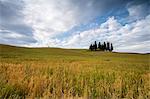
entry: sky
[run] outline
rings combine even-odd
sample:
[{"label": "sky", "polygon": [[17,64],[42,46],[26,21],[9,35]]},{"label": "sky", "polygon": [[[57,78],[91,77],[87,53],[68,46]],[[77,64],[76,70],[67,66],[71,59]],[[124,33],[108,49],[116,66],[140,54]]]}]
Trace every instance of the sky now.
[{"label": "sky", "polygon": [[150,53],[150,0],[0,0],[0,44],[6,44],[18,46],[33,47],[49,47],[72,48],[89,48],[89,45],[95,41],[103,43],[104,41],[113,43],[114,51],[121,52],[129,52],[146,53]]}]

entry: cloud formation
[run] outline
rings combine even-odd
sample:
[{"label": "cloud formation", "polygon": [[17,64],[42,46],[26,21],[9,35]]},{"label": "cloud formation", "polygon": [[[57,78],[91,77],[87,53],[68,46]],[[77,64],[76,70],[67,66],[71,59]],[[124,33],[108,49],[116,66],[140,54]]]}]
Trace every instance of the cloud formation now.
[{"label": "cloud formation", "polygon": [[[71,0],[63,0],[63,2],[60,0],[26,0],[25,2],[25,6],[23,11],[26,22],[31,26],[34,31],[33,33],[34,37],[37,41],[44,42],[45,42],[45,38],[50,39],[55,37],[60,34],[69,30],[75,26],[86,23],[94,18],[98,15],[102,15],[105,11],[111,10],[116,7],[116,5],[120,4],[124,1],[118,2],[118,0],[113,1],[109,1],[99,2],[95,0],[89,0],[91,1],[83,0],[79,1]],[[108,3],[113,3],[114,5],[110,4]],[[111,7],[106,7],[109,6]]]},{"label": "cloud formation", "polygon": [[1,0],[0,3],[0,43],[4,44],[19,45],[23,45],[35,42],[34,38],[32,38],[32,28],[25,23],[23,19],[24,16],[22,12],[23,8],[23,4],[25,4],[20,0]]},{"label": "cloud formation", "polygon": [[[108,18],[108,20],[104,23],[101,24],[98,28],[89,30],[87,31],[81,32],[78,34],[71,36],[66,42],[64,46],[68,46],[72,48],[74,47],[79,48],[83,47],[86,48],[90,45],[91,41],[94,42],[95,40],[104,42],[105,41],[109,41],[113,43],[114,45],[115,51],[130,52],[149,52],[149,50],[150,44],[149,46],[150,40],[150,36],[149,32],[150,24],[150,15],[147,16],[147,17],[141,20],[134,22],[130,24],[122,25],[113,17]],[[146,46],[145,48],[143,47]]]},{"label": "cloud formation", "polygon": [[47,46],[54,47],[77,48],[88,48],[89,44],[95,40],[100,41],[110,41],[114,43],[115,47],[115,51],[143,52],[149,52],[149,48],[143,45],[148,45],[149,41],[149,29],[148,31],[150,18],[150,4],[149,0],[116,0],[67,0],[11,0],[13,1],[5,0],[0,0],[0,17],[1,21],[0,22],[0,43],[5,44],[10,44],[22,46],[34,47],[38,47]]}]

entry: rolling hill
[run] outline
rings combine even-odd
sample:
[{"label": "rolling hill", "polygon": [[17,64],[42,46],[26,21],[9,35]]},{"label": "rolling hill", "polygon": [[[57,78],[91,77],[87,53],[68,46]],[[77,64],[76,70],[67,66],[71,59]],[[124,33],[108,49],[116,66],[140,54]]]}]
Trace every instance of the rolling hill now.
[{"label": "rolling hill", "polygon": [[104,52],[98,51],[92,52],[88,50],[82,49],[72,49],[50,48],[30,48],[18,47],[0,44],[0,49],[0,98],[33,98],[37,97],[42,98],[81,98],[85,99],[90,98],[111,99],[130,98],[135,98],[146,99],[150,98],[149,92],[150,86],[149,87],[150,71],[150,54],[137,54]]}]

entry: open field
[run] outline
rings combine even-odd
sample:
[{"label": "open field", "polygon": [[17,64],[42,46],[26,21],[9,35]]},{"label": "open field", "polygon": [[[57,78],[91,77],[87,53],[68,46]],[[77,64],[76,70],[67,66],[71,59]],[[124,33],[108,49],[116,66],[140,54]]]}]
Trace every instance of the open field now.
[{"label": "open field", "polygon": [[100,99],[118,99],[122,98],[133,99],[150,99],[150,54],[132,54],[104,52],[93,52],[86,50],[81,50],[50,48],[23,48],[15,47],[4,45],[0,45],[0,99],[9,98],[18,98],[16,99],[25,98],[36,98],[34,97],[46,99],[52,98],[52,99],[56,98],[61,99],[59,98],[68,99],[72,98],[89,99],[97,98]]}]

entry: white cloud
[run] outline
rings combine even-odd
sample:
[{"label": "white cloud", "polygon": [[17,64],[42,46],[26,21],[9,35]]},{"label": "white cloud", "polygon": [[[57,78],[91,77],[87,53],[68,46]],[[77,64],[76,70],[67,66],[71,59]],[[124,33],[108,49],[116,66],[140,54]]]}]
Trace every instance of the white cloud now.
[{"label": "white cloud", "polygon": [[149,7],[148,3],[146,3],[135,5],[130,5],[130,2],[127,6],[127,11],[128,9],[129,16],[128,16],[126,21],[130,22],[133,21],[140,19],[141,19],[147,16],[147,14],[150,14],[149,8],[148,5]]},{"label": "white cloud", "polygon": [[[110,12],[112,7],[113,8],[116,6],[121,4],[122,3],[114,3],[114,7],[112,4],[113,1],[110,2],[106,1],[101,1],[97,2],[96,0],[91,1],[83,0],[78,0],[77,2],[74,0],[22,0],[24,1],[23,5],[24,5],[21,10],[21,13],[19,12],[15,12],[17,13],[23,14],[22,16],[25,24],[30,27],[32,32],[28,32],[33,34],[33,36],[29,37],[22,34],[26,34],[25,33],[9,31],[2,31],[1,33],[1,41],[3,44],[4,40],[6,40],[10,42],[13,41],[14,45],[16,42],[26,41],[18,44],[22,45],[25,43],[26,46],[37,47],[41,46],[39,47],[49,46],[54,47],[77,48],[88,48],[88,47],[90,43],[96,41],[94,40],[101,41],[108,41],[113,42],[115,49],[115,51],[148,52],[150,47],[146,47],[144,46],[149,46],[150,40],[149,42],[150,36],[149,37],[150,21],[150,15],[146,16],[148,12],[146,9],[148,8],[147,5],[143,4],[137,5],[127,6],[127,9],[129,13],[128,17],[123,20],[129,24],[123,25],[117,21],[118,20],[113,17],[108,18],[108,20],[100,25],[99,28],[87,30],[81,32],[77,30],[79,32],[73,33],[68,34],[70,35],[65,36],[62,38],[60,38],[63,32],[66,32],[72,28],[78,25],[80,26],[82,24],[86,22],[91,22],[88,20],[96,18],[94,17],[98,15],[98,16],[105,15],[104,12]],[[37,41],[36,43],[32,41],[30,42],[31,38],[33,39]],[[2,32],[6,32],[10,32],[9,33],[5,33],[5,35],[2,35]],[[16,20],[15,18],[14,20],[18,24]],[[120,1],[116,0],[116,2]],[[26,43],[24,42],[28,42],[28,44]],[[10,16],[12,15],[7,15]]]},{"label": "white cloud", "polygon": [[[46,38],[48,40],[56,37],[60,34],[69,30],[75,26],[85,22],[87,22],[95,16],[96,15],[92,13],[95,13],[94,8],[91,6],[92,2],[85,2],[85,4],[81,6],[82,5],[77,3],[79,2],[74,2],[71,0],[32,0],[24,0],[25,2],[25,6],[23,10],[24,17],[25,23],[26,23],[30,26],[31,26],[34,31],[33,32],[34,39],[36,39],[38,43],[39,42],[44,42]],[[77,4],[74,4],[75,3]],[[83,6],[85,7],[82,7]]]},{"label": "white cloud", "polygon": [[124,26],[119,23],[114,17],[110,17],[107,21],[99,26],[99,28],[95,29],[93,29],[76,34],[72,36],[68,39],[65,41],[68,42],[64,45],[71,48],[88,48],[88,47],[90,43],[96,41],[94,40],[101,41],[109,41],[113,43],[115,51],[130,52],[150,52],[150,44],[149,46],[150,40],[149,42],[150,38],[149,30],[150,28],[150,15],[149,15],[144,19],[140,20],[129,24],[127,24]]},{"label": "white cloud", "polygon": [[[117,6],[115,5],[111,5],[108,3],[111,2],[112,4],[112,1],[106,2],[107,1],[103,2],[94,0],[93,1],[81,0],[76,1],[76,0],[34,0],[24,0],[24,6],[23,11],[25,24],[26,22],[33,30],[33,36],[37,41],[37,43],[45,42],[45,40],[57,39],[55,38],[64,32],[65,32],[76,26],[89,22],[90,20],[95,18],[98,15],[100,15],[106,11],[108,11],[114,7],[112,6]],[[114,3],[117,4],[121,4],[116,1]],[[110,30],[114,28],[111,25]],[[105,5],[109,5],[110,6],[103,6]]]},{"label": "white cloud", "polygon": [[54,37],[60,33],[68,30],[69,29],[70,29],[77,24],[78,24],[77,20],[75,16],[76,12],[76,8],[72,8],[70,3],[66,1],[69,1],[67,0],[62,1],[64,2],[60,2],[60,0],[26,0],[25,3],[25,7],[23,12],[25,16],[25,21],[32,27],[34,31],[33,33],[34,37],[37,41],[41,41],[47,39],[53,38]]}]

